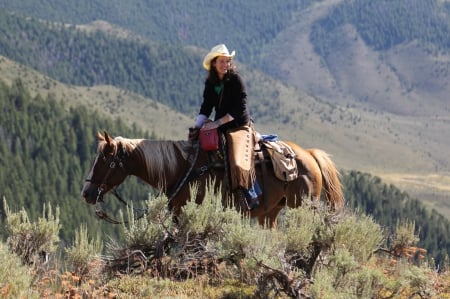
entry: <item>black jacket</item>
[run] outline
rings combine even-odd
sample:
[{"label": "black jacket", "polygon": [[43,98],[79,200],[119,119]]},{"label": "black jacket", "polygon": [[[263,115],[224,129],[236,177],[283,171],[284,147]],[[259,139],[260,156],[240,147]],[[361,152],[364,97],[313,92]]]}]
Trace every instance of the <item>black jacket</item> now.
[{"label": "black jacket", "polygon": [[214,107],[215,113],[214,121],[222,117],[228,113],[234,118],[234,120],[220,127],[220,130],[224,132],[229,129],[239,127],[246,124],[250,121],[249,113],[247,107],[247,96],[245,87],[242,80],[238,74],[233,73],[228,75],[217,85],[206,80],[203,95],[203,102],[200,109],[200,113],[210,117],[210,116]]}]

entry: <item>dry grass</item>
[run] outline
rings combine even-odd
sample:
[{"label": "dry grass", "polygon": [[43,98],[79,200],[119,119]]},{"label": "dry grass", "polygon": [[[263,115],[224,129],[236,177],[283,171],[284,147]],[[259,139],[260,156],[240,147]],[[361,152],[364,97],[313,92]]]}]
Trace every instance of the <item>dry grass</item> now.
[{"label": "dry grass", "polygon": [[[50,271],[49,275],[42,278],[35,291],[43,298],[144,298],[177,298],[209,298],[213,299],[226,298],[255,298],[253,294],[254,287],[237,281],[228,281],[219,286],[210,285],[206,276],[182,282],[177,282],[164,279],[156,279],[144,274],[140,276],[125,276],[121,278],[112,280],[103,285],[92,279],[85,281],[80,281],[78,277],[69,272],[59,274],[54,271]],[[433,295],[425,298],[436,299],[450,298],[450,273],[439,274],[428,271],[426,278],[433,286]],[[398,279],[405,268],[404,262],[399,262],[395,260],[381,259],[375,263],[366,267],[380,268],[386,278]],[[399,298],[414,298],[413,288],[405,287],[399,294],[395,295],[387,288],[380,290],[380,298]],[[281,294],[277,298],[290,298]],[[416,294],[417,298],[421,297]]]},{"label": "dry grass", "polygon": [[[180,281],[167,278],[155,278],[149,270],[140,274],[120,275],[114,278],[104,279],[99,275],[95,277],[89,276],[83,277],[71,272],[48,269],[35,281],[28,292],[41,298],[176,298],[249,298],[255,298],[255,286],[241,281],[231,279],[215,282],[207,274]],[[424,265],[418,267],[401,255],[397,257],[380,254],[378,258],[369,260],[366,264],[359,265],[360,270],[366,269],[367,273],[381,273],[379,279],[385,284],[373,286],[378,290],[379,298],[420,298],[441,299],[450,298],[450,272],[438,273]],[[10,294],[8,285],[0,285],[0,298],[8,298]],[[282,292],[272,298],[291,298]],[[99,272],[94,269],[90,272]]]},{"label": "dry grass", "polygon": [[414,197],[421,199],[427,206],[436,210],[444,216],[450,219],[450,174],[433,174],[417,175],[405,173],[386,173],[378,175],[386,182],[392,184]]}]

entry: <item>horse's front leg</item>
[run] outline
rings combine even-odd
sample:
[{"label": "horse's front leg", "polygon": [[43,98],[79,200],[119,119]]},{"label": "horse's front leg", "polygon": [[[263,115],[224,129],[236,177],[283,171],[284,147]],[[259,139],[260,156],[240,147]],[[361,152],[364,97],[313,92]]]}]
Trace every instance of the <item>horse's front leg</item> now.
[{"label": "horse's front leg", "polygon": [[268,227],[276,229],[278,224],[277,220],[278,218],[279,213],[282,209],[284,207],[280,206],[276,206],[265,214],[258,215],[256,216],[260,225],[264,227]]}]

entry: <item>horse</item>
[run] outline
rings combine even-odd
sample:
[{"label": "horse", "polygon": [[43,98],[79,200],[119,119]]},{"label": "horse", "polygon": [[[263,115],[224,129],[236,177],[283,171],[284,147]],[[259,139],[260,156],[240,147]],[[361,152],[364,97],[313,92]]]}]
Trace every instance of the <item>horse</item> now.
[{"label": "horse", "polygon": [[[131,139],[120,137],[113,138],[106,130],[103,135],[97,132],[98,144],[97,154],[82,189],[81,194],[86,203],[93,205],[103,201],[103,196],[110,191],[118,187],[129,175],[136,176],[167,196],[169,208],[177,215],[182,212],[182,208],[188,200],[195,200],[196,203],[201,204],[205,195],[206,188],[213,182],[214,190],[224,190],[226,177],[224,168],[213,164],[209,153],[199,148],[198,142],[139,139]],[[288,182],[282,181],[276,177],[271,165],[255,165],[256,177],[262,188],[263,194],[262,201],[258,207],[252,210],[245,209],[242,204],[243,196],[239,204],[239,196],[232,197],[236,207],[258,220],[261,225],[267,224],[276,228],[278,214],[286,206],[293,208],[298,207],[304,198],[308,198],[315,202],[320,201],[322,189],[324,189],[324,201],[333,211],[343,206],[343,193],[338,170],[326,152],[319,149],[304,149],[295,143],[286,141],[296,154],[296,160],[299,174],[297,179]],[[229,203],[230,192],[222,192],[222,200]],[[197,192],[191,192],[191,188],[194,183],[197,187]],[[196,198],[190,198],[193,193]]]}]

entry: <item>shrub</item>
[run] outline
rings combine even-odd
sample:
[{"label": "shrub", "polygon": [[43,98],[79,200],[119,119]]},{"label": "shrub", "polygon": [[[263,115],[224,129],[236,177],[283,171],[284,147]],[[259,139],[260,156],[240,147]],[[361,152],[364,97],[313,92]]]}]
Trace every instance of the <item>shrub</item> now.
[{"label": "shrub", "polygon": [[[314,275],[314,284],[311,285],[311,294],[313,298],[329,299],[339,298],[346,299],[355,298],[353,299],[366,298],[380,298],[380,292],[387,288],[392,289],[392,283],[387,280],[381,269],[376,267],[372,264],[361,265],[357,263],[347,250],[340,249],[332,258],[333,260],[333,266],[323,268]],[[384,297],[382,295],[381,298],[391,298],[388,296]],[[395,289],[398,290],[398,283]],[[393,293],[391,290],[389,294]],[[334,265],[336,262],[336,268]]]},{"label": "shrub", "polygon": [[[193,201],[190,201],[183,207],[181,215],[179,217],[179,226],[183,233],[189,232],[192,234],[198,234],[206,236],[210,235],[211,237],[223,235],[223,226],[228,223],[236,221],[238,213],[233,209],[224,207],[219,195],[214,192],[213,181],[206,187],[204,199],[201,205],[198,204]],[[191,198],[196,198],[197,187],[193,186],[191,189]]]},{"label": "shrub", "polygon": [[74,243],[72,247],[66,248],[67,260],[69,267],[71,267],[73,272],[80,277],[85,276],[93,272],[100,273],[102,269],[94,268],[94,265],[101,265],[99,256],[101,253],[103,248],[103,244],[101,240],[98,236],[94,239],[89,240],[87,229],[83,224],[75,233],[75,238]]},{"label": "shrub", "polygon": [[23,208],[18,212],[12,212],[9,208],[5,199],[4,204],[6,216],[6,228],[9,235],[7,239],[7,243],[10,251],[18,255],[24,264],[33,264],[37,265],[47,261],[49,255],[55,252],[60,239],[58,235],[60,229],[59,218],[59,208],[56,208],[55,216],[50,205],[43,207],[43,215],[39,218],[37,222],[30,222],[27,212]]},{"label": "shrub", "polygon": [[354,256],[357,262],[364,263],[371,257],[375,250],[381,246],[384,238],[381,227],[376,223],[373,220],[370,216],[362,215],[358,216],[353,214],[345,217],[338,223],[336,225],[334,229],[335,233],[335,248],[346,248],[352,256]]},{"label": "shrub", "polygon": [[320,247],[325,248],[330,245],[332,241],[333,233],[330,226],[326,224],[327,212],[319,207],[312,208],[312,203],[305,200],[301,207],[294,209],[286,209],[285,217],[281,223],[280,228],[287,237],[286,250],[288,252],[293,252],[311,254],[311,244],[316,243],[320,243]]},{"label": "shrub", "polygon": [[381,227],[373,221],[371,217],[363,215],[348,214],[337,223],[331,226],[334,233],[334,241],[326,262],[318,266],[313,276],[315,283],[310,287],[314,298],[372,298],[376,293],[384,284],[384,278],[383,273],[371,265],[371,260],[374,256],[374,252],[381,246],[383,236]]},{"label": "shrub", "polygon": [[372,265],[366,265],[368,266],[358,267],[356,271],[350,275],[350,279],[347,281],[351,281],[354,289],[354,294],[356,294],[356,298],[374,298],[378,291],[389,285],[385,276],[381,269],[377,268]]},{"label": "shrub", "polygon": [[162,195],[152,199],[152,198],[147,201],[147,206],[145,215],[141,217],[137,215],[132,205],[127,210],[127,221],[124,221],[125,217],[121,216],[122,222],[122,230],[124,235],[126,246],[130,248],[151,248],[165,232],[170,230],[173,226],[172,215],[167,210],[167,198]]},{"label": "shrub", "polygon": [[396,226],[395,233],[392,237],[391,244],[391,249],[393,253],[399,256],[402,255],[403,250],[414,245],[419,241],[419,237],[415,233],[415,223],[412,221],[405,221],[403,222],[398,222]]},{"label": "shrub", "polygon": [[[422,298],[438,298],[437,295],[434,285],[436,282],[433,278],[431,274],[434,273],[427,267],[420,267],[410,264],[404,260],[397,264],[396,271],[393,273],[393,277],[397,280],[398,284],[398,290],[412,294],[411,298],[416,295]],[[443,298],[445,297],[438,297]]]},{"label": "shrub", "polygon": [[32,279],[29,272],[30,271],[27,267],[23,265],[21,259],[17,256],[10,253],[3,242],[0,245],[0,298],[39,298],[38,294],[33,294],[30,287]]}]

